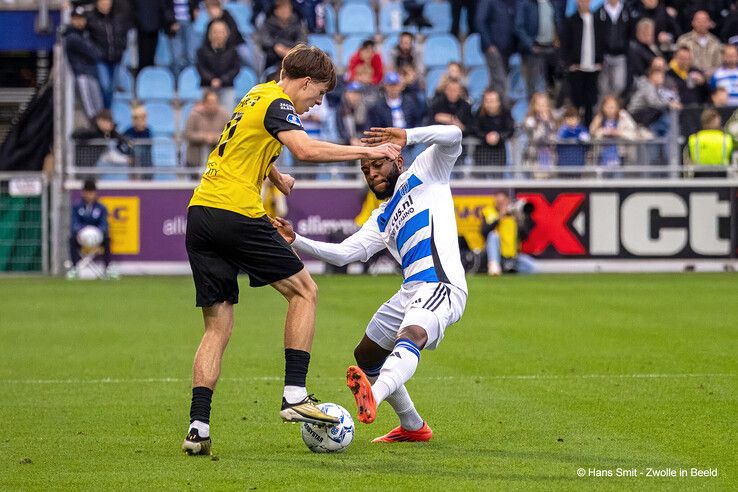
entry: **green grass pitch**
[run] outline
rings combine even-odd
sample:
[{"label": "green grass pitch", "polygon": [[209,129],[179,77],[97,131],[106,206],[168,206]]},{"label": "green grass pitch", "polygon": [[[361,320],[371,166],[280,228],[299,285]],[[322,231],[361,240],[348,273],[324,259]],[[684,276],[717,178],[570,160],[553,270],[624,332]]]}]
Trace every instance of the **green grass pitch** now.
[{"label": "green grass pitch", "polygon": [[[469,279],[470,296],[463,320],[449,328],[437,352],[424,352],[418,371],[408,386],[418,409],[436,433],[432,442],[423,444],[376,445],[369,440],[397,425],[390,406],[381,406],[377,421],[370,426],[357,423],[356,439],[344,455],[312,455],[301,441],[299,427],[278,421],[283,366],[282,327],[286,304],[272,289],[242,289],[234,335],[228,347],[212,413],[215,458],[185,457],[179,450],[188,423],[190,366],[201,332],[201,315],[194,307],[194,289],[190,278],[125,278],[118,282],[71,282],[47,278],[0,279],[0,388],[0,490],[36,489],[353,490],[681,489],[738,490],[738,277],[728,274],[562,275]],[[307,386],[322,400],[336,402],[354,412],[353,400],[342,379],[354,348],[375,308],[395,292],[399,277],[316,277],[321,289],[316,338]],[[718,477],[647,478],[647,470],[716,469]],[[577,470],[636,470],[640,477],[578,477]]]}]

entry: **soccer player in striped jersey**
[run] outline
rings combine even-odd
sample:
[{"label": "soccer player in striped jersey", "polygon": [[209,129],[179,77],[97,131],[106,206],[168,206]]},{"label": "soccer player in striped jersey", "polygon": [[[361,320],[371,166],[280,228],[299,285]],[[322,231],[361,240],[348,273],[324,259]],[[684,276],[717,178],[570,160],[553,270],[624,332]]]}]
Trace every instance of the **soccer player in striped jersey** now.
[{"label": "soccer player in striped jersey", "polygon": [[375,420],[377,407],[386,400],[399,416],[400,426],[373,441],[377,442],[428,441],[432,436],[432,430],[417,412],[405,386],[417,368],[422,350],[434,350],[441,341],[448,326],[459,320],[464,310],[468,292],[460,257],[454,206],[449,182],[452,169],[461,152],[462,132],[455,126],[439,125],[405,130],[397,128],[372,128],[362,141],[370,145],[393,143],[398,145],[429,144],[428,148],[403,173],[403,158],[364,159],[360,166],[370,188],[379,199],[389,199],[379,206],[360,230],[339,244],[314,241],[296,234],[288,221],[277,217],[273,222],[284,238],[298,250],[336,265],[367,260],[380,250],[387,248],[402,268],[404,280],[399,291],[380,307],[367,326],[365,334],[353,353],[358,364],[347,369],[347,383],[357,401],[359,421],[369,424]]}]

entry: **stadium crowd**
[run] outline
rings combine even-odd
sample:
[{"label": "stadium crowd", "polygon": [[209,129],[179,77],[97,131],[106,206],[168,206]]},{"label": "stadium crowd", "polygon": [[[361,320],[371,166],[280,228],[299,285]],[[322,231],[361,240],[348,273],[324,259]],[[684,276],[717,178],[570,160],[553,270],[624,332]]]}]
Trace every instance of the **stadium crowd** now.
[{"label": "stadium crowd", "polygon": [[[140,166],[185,165],[199,168],[236,103],[254,83],[277,78],[281,58],[297,43],[317,44],[334,58],[341,74],[338,88],[301,118],[308,133],[327,140],[355,143],[363,130],[373,126],[412,127],[431,122],[459,126],[470,144],[460,159],[467,164],[503,166],[512,162],[536,167],[535,177],[552,176],[547,170],[567,165],[576,177],[585,164],[608,167],[636,164],[667,164],[667,142],[682,142],[681,162],[696,164],[729,165],[738,133],[738,5],[735,0],[606,0],[595,5],[591,0],[518,0],[390,1],[254,0],[250,2],[224,2],[220,0],[78,0],[70,2],[71,20],[64,33],[66,53],[75,78],[79,105],[87,118],[79,123],[93,128],[74,133],[79,144],[92,137],[116,139],[111,151],[78,153],[78,166],[95,165],[103,155]],[[100,129],[100,121],[113,122],[113,129]]]}]

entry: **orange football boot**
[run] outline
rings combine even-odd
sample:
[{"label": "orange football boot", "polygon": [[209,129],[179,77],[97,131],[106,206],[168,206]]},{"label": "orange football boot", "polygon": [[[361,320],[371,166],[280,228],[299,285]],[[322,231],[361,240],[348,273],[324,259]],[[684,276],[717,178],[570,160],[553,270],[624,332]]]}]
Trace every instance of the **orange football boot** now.
[{"label": "orange football boot", "polygon": [[385,435],[376,438],[372,440],[373,443],[384,442],[388,443],[403,442],[427,442],[432,438],[433,432],[426,422],[424,422],[422,427],[416,431],[407,430],[399,426],[394,429]]},{"label": "orange football boot", "polygon": [[350,366],[347,370],[347,386],[354,395],[358,410],[358,418],[362,423],[369,424],[375,420],[376,414],[376,405],[373,394],[371,384],[362,370],[356,366]]}]

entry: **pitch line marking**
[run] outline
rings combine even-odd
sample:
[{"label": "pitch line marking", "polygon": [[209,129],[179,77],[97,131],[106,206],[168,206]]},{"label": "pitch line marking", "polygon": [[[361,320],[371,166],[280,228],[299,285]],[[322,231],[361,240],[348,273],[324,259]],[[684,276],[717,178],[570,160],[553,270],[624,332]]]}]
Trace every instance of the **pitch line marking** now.
[{"label": "pitch line marking", "polygon": [[[642,374],[544,374],[518,375],[468,376],[430,376],[413,378],[414,380],[437,381],[470,380],[543,380],[590,379],[679,379],[709,377],[722,377],[727,378],[738,377],[738,374],[730,373],[699,373],[693,374],[646,373]],[[130,384],[183,383],[191,382],[190,378],[102,378],[98,379],[0,379],[0,383],[13,384]],[[280,376],[254,376],[252,377],[228,378],[221,378],[220,381],[241,382],[272,381],[280,381],[284,378]]]}]

